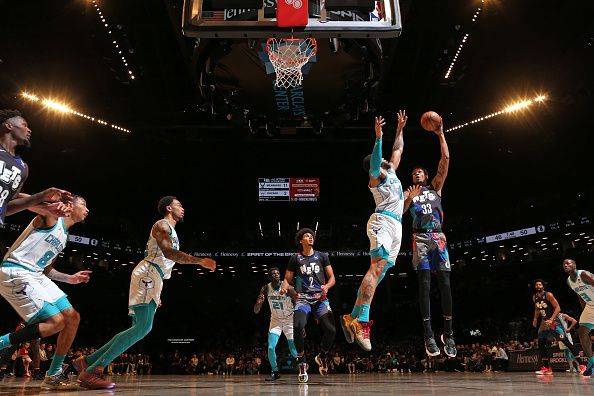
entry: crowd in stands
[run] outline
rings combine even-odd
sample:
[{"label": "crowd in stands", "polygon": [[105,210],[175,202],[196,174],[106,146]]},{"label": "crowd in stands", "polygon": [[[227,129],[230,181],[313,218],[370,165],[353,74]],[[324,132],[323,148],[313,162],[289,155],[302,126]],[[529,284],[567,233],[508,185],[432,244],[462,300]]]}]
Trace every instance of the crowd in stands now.
[{"label": "crowd in stands", "polygon": [[[451,359],[443,355],[429,359],[422,349],[422,343],[416,339],[397,342],[377,346],[372,353],[365,353],[354,348],[335,348],[329,354],[329,373],[361,374],[366,373],[412,373],[445,371],[452,372],[485,372],[506,371],[509,351],[537,348],[535,341],[522,342],[514,341],[495,343],[478,343],[458,345],[458,357]],[[177,351],[152,355],[135,353],[124,353],[106,368],[107,375],[185,374],[200,375],[244,375],[267,374],[270,370],[265,348],[254,347],[250,349],[239,348],[232,352],[217,351],[190,353],[181,353]],[[0,373],[2,377],[18,376],[31,377],[34,370],[31,357],[34,353],[29,342],[20,347],[0,364]],[[55,352],[55,345],[41,343],[39,354],[40,361],[39,372],[45,373]],[[285,345],[278,352],[281,369],[292,370],[295,365]],[[95,348],[71,349],[64,362],[68,364],[82,354],[87,355],[94,352]],[[318,352],[314,343],[307,341],[308,355],[313,357]]]}]

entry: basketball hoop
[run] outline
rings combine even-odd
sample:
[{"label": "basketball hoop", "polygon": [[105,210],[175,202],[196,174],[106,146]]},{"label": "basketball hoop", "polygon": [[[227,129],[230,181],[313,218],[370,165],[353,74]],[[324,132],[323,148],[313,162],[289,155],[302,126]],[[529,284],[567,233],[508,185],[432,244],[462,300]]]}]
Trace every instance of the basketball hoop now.
[{"label": "basketball hoop", "polygon": [[275,69],[276,75],[275,86],[285,88],[285,89],[298,86],[302,84],[303,77],[301,69],[317,51],[317,41],[313,38],[300,39],[290,38],[268,38],[266,47],[270,61]]}]

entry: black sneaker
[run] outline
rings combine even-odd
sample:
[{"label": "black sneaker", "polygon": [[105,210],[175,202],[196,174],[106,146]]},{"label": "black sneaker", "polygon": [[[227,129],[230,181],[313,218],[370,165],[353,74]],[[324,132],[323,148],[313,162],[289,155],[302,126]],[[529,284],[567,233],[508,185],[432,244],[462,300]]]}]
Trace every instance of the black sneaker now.
[{"label": "black sneaker", "polygon": [[457,353],[456,345],[454,340],[453,335],[449,335],[443,334],[441,336],[441,340],[444,345],[444,351],[447,356],[451,358],[452,358],[456,357]]},{"label": "black sneaker", "polygon": [[278,371],[272,371],[270,375],[264,380],[269,381],[275,381],[279,379],[281,377]]},{"label": "black sneaker", "polygon": [[434,337],[430,337],[425,339],[425,346],[426,352],[428,356],[433,357],[437,356],[441,354],[441,352],[435,341]]}]

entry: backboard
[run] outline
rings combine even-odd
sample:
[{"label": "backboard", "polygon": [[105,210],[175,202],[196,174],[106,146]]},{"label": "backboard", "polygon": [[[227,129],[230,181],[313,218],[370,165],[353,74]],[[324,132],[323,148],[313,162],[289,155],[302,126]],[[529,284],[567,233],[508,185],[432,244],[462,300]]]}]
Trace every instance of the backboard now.
[{"label": "backboard", "polygon": [[[388,0],[370,1],[368,10],[364,8],[349,9],[350,0],[342,0],[345,8],[333,6],[331,11],[326,8],[326,0],[301,0],[308,1],[309,17],[306,26],[284,28],[278,27],[276,15],[277,5],[275,0],[261,0],[261,8],[222,8],[220,4],[246,4],[246,2],[235,0],[184,0],[182,29],[185,36],[201,38],[267,38],[271,37],[320,38],[391,38],[399,36],[402,27],[398,0]],[[248,4],[254,4],[254,0],[249,0]]]}]

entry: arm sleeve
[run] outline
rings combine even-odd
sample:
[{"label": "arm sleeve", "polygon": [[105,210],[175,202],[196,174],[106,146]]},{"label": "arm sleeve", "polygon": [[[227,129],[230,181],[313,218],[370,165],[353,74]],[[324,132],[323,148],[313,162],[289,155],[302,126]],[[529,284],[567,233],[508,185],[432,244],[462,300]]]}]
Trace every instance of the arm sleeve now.
[{"label": "arm sleeve", "polygon": [[371,176],[375,178],[379,177],[380,173],[380,169],[382,158],[382,138],[377,138],[373,149],[370,164],[370,169],[369,171]]}]

